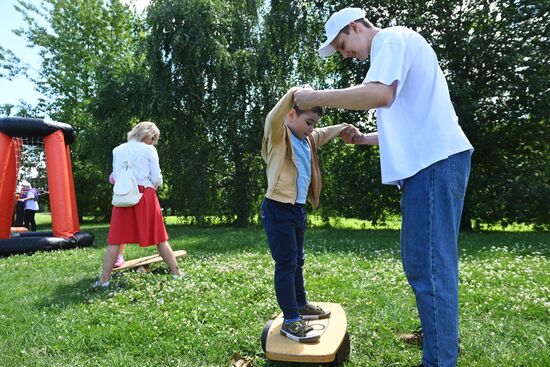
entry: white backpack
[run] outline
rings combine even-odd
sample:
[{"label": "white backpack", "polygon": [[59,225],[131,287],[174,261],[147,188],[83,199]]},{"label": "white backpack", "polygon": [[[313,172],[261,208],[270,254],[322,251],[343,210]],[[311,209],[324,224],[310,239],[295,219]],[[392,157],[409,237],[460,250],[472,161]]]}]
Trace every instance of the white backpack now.
[{"label": "white backpack", "polygon": [[112,205],[118,207],[130,207],[136,205],[140,200],[143,194],[139,192],[137,182],[133,170],[133,162],[129,163],[127,159],[123,163],[122,167],[119,171],[113,188],[113,192]]}]

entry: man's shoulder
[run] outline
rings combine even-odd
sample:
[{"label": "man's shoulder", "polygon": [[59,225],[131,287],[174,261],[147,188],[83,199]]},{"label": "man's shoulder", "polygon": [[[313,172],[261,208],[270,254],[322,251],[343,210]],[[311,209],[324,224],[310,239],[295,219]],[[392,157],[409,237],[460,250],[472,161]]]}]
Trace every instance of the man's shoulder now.
[{"label": "man's shoulder", "polygon": [[417,32],[409,28],[402,26],[391,26],[393,27],[382,28],[378,33],[377,37],[381,40],[389,40],[397,42],[405,42],[410,39],[422,39],[422,36]]},{"label": "man's shoulder", "polygon": [[374,39],[373,46],[372,55],[376,55],[381,50],[385,47],[389,47],[400,46],[406,52],[413,53],[427,44],[426,40],[420,34],[413,30],[402,26],[395,26],[382,29],[378,33]]}]

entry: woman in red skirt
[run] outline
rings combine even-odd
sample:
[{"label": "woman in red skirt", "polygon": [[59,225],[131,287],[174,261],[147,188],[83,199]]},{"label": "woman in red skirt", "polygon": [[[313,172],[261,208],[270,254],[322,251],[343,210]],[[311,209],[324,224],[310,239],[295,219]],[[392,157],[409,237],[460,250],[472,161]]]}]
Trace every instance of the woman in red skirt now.
[{"label": "woman in red skirt", "polygon": [[164,224],[160,206],[155,190],[162,184],[162,178],[157,151],[154,146],[158,141],[160,134],[158,127],[153,122],[140,122],[127,135],[128,142],[117,146],[113,151],[113,172],[111,176],[112,182],[116,181],[117,175],[125,159],[133,163],[133,169],[139,190],[143,194],[137,205],[130,207],[117,207],[113,206],[110,227],[107,241],[109,245],[105,254],[102,272],[99,280],[93,286],[108,287],[111,273],[121,244],[136,243],[143,247],[156,245],[159,254],[168,265],[174,277],[182,277],[171,247],[168,242],[168,235]]}]

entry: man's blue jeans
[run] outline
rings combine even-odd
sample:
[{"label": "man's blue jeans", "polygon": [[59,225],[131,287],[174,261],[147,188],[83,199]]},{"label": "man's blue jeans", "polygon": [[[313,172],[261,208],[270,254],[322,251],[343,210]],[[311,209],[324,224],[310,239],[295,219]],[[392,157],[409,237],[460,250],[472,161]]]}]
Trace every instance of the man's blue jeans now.
[{"label": "man's blue jeans", "polygon": [[440,367],[455,366],[458,354],[458,249],[457,242],[465,194],[470,171],[471,151],[464,151],[437,162],[404,180],[402,188],[401,206],[402,216],[401,241],[401,254],[404,270],[410,285],[414,292],[424,337],[423,342],[423,366],[428,367]]},{"label": "man's blue jeans", "polygon": [[285,204],[264,197],[261,207],[261,216],[272,257],[275,261],[274,284],[276,297],[285,319],[291,319],[299,317],[298,306],[302,307],[307,303],[304,285],[303,268],[305,258],[304,251],[304,238],[306,227],[306,210],[303,204]]}]

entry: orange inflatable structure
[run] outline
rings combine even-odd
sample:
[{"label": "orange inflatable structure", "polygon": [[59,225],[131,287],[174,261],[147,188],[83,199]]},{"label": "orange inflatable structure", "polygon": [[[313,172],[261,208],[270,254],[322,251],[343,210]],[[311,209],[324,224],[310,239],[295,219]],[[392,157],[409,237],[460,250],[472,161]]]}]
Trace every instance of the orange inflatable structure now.
[{"label": "orange inflatable structure", "polygon": [[[39,242],[47,249],[63,248],[63,243],[67,242],[70,248],[79,245],[88,246],[93,244],[93,236],[80,231],[74,186],[69,146],[75,139],[75,133],[71,126],[67,124],[39,119],[21,118],[0,118],[0,208],[0,255],[16,253],[32,252],[41,249]],[[21,149],[23,138],[43,138],[49,191],[52,226],[51,238],[44,240],[40,237],[48,237],[49,232],[44,236],[35,233],[25,237],[22,233],[17,235],[16,242],[11,230],[12,216],[14,205],[14,195],[16,191],[19,164],[17,154]],[[24,246],[24,242],[34,242],[28,246]],[[21,242],[20,237],[28,239]],[[16,249],[8,249],[14,245]],[[19,246],[14,243],[18,242]]]}]

